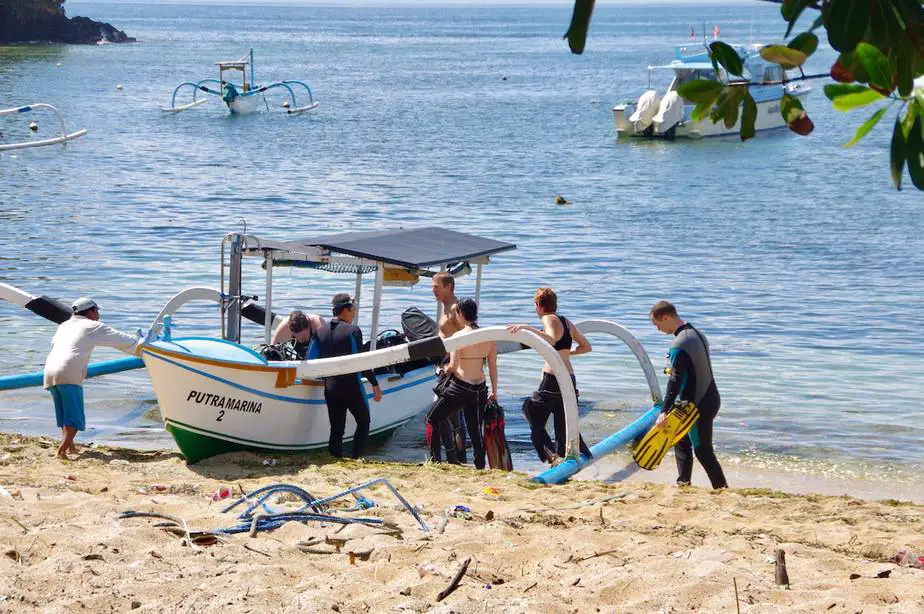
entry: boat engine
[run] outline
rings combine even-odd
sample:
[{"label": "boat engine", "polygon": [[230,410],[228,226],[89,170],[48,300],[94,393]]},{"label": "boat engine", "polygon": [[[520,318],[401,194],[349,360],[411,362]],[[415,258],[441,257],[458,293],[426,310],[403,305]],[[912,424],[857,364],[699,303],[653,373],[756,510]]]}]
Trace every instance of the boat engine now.
[{"label": "boat engine", "polygon": [[661,99],[656,90],[648,90],[639,97],[635,112],[628,118],[635,132],[641,132],[650,126],[659,107]]},{"label": "boat engine", "polygon": [[676,91],[670,91],[661,99],[658,111],[653,120],[656,132],[660,134],[667,133],[684,119],[685,111],[685,105],[684,101]]}]

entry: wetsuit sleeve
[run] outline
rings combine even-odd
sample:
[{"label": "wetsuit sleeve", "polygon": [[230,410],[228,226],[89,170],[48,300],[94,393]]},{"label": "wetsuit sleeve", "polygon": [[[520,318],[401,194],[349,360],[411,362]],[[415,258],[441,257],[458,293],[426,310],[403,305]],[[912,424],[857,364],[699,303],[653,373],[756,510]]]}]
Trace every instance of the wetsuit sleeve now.
[{"label": "wetsuit sleeve", "polygon": [[[353,353],[360,353],[363,346],[363,338],[361,330],[357,326],[352,333],[351,338]],[[363,371],[363,374],[372,386],[378,386],[378,382],[372,370]]]},{"label": "wetsuit sleeve", "polygon": [[671,374],[668,381],[661,413],[665,413],[669,412],[673,405],[688,383],[693,371],[693,366],[689,354],[683,350],[678,348],[672,348],[669,353],[669,357],[671,366]]},{"label": "wetsuit sleeve", "polygon": [[316,335],[312,337],[307,350],[305,359],[308,360],[320,358],[320,350]]}]

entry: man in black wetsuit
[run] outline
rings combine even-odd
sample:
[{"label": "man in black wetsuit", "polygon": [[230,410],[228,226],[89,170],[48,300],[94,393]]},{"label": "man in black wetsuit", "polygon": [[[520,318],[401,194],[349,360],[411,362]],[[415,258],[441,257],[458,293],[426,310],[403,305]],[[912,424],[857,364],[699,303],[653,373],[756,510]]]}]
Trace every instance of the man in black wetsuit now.
[{"label": "man in black wetsuit", "polygon": [[667,301],[659,301],[650,310],[650,319],[660,332],[675,335],[668,355],[670,376],[667,386],[663,405],[656,424],[662,425],[675,400],[691,401],[697,406],[700,416],[687,436],[674,446],[678,474],[678,485],[690,485],[694,452],[707,474],[714,489],[727,488],[728,484],[713,448],[713,422],[719,410],[721,401],[713,375],[708,341],[696,328],[680,319],[674,305]]},{"label": "man in black wetsuit", "polygon": [[[352,458],[362,458],[370,426],[370,414],[360,374],[353,373],[325,378],[325,396],[331,427],[329,442],[329,451],[333,456],[341,458],[347,410],[353,415],[357,425],[353,440]],[[332,300],[332,319],[317,330],[308,350],[307,359],[334,357],[359,353],[363,345],[362,331],[352,324],[356,312],[354,302],[347,293],[335,294]],[[381,402],[382,392],[372,371],[367,371],[363,374],[372,386],[375,402]]]}]

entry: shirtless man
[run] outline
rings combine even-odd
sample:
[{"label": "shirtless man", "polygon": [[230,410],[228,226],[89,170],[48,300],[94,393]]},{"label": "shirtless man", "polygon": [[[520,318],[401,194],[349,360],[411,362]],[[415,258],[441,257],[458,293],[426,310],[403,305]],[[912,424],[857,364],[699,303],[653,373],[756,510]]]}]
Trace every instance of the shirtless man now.
[{"label": "shirtless man", "polygon": [[[524,402],[523,409],[531,429],[531,438],[540,459],[555,465],[565,455],[566,433],[564,408],[560,388],[550,366],[544,363],[541,381],[537,391]],[[558,351],[569,373],[576,392],[577,388],[570,357],[591,352],[592,346],[572,322],[557,313],[557,295],[550,287],[538,288],[533,298],[536,312],[543,324],[543,331],[527,325],[512,325],[507,328],[512,332],[522,329],[530,330],[546,340]],[[554,445],[546,430],[546,425],[550,414],[553,418],[555,440]],[[590,451],[581,437],[580,442],[581,455],[591,456]],[[571,348],[575,342],[577,347]]]},{"label": "shirtless man", "polygon": [[295,339],[296,343],[295,348],[298,355],[304,357],[311,339],[326,322],[324,318],[316,314],[306,314],[299,310],[295,310],[281,322],[275,331],[271,343],[276,344]]},{"label": "shirtless man", "polygon": [[[454,279],[448,272],[438,272],[432,279],[432,288],[434,296],[442,306],[438,327],[440,338],[448,338],[460,330],[462,325],[452,312],[458,301],[454,293],[455,288]],[[453,464],[464,464],[466,460],[466,449],[465,430],[463,422],[463,414],[461,410],[451,414],[447,420],[440,423],[439,439],[447,450],[447,462]],[[445,364],[439,368],[438,377],[438,389],[442,389],[445,373]]]},{"label": "shirtless man", "polygon": [[[485,469],[485,452],[481,432],[483,414],[488,402],[497,397],[497,351],[495,342],[484,342],[451,352],[450,362],[445,371],[448,381],[439,397],[429,411],[427,417],[428,431],[431,435],[428,442],[432,460],[439,460],[439,441],[432,437],[434,428],[438,430],[441,422],[445,422],[450,415],[463,411],[473,451],[473,461],[477,469]],[[450,313],[450,317],[454,317],[462,332],[477,329],[477,305],[472,298],[461,299]],[[483,364],[487,360],[492,392],[488,394]]]}]

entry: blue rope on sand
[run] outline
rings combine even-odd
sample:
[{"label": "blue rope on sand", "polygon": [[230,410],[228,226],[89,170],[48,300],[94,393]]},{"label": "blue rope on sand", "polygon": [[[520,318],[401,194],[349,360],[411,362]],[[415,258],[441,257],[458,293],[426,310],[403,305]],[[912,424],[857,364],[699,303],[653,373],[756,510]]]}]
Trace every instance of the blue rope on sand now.
[{"label": "blue rope on sand", "polygon": [[[331,522],[342,524],[382,525],[383,520],[379,518],[350,518],[321,514],[298,512],[266,515],[256,517],[256,532],[273,530],[280,527],[287,522],[294,521],[302,522],[309,521]],[[252,521],[241,523],[231,527],[217,529],[212,532],[216,533],[229,534],[249,532],[253,528]]]},{"label": "blue rope on sand", "polygon": [[247,519],[252,517],[254,509],[261,506],[267,514],[278,514],[264,502],[272,496],[279,493],[287,493],[295,495],[305,503],[295,512],[302,512],[309,508],[313,511],[320,514],[326,510],[326,506],[312,505],[315,498],[311,493],[297,486],[286,484],[274,484],[256,490],[243,496],[223,509],[222,513],[228,512],[246,501],[252,500],[257,495],[262,495],[248,506],[238,518]]},{"label": "blue rope on sand", "polygon": [[[325,513],[330,502],[353,494],[358,503],[347,511],[372,508],[376,503],[366,498],[354,495],[358,491],[381,484],[385,485],[414,518],[425,533],[429,536],[429,528],[417,512],[385,478],[376,478],[358,486],[353,487],[326,498],[318,499],[302,488],[289,484],[276,484],[263,487],[241,497],[221,511],[225,513],[246,502],[249,504],[238,518],[247,522],[224,529],[217,529],[215,533],[237,533],[251,531],[254,518],[254,511],[260,507],[267,513],[257,517],[255,529],[257,532],[274,529],[289,521],[313,521],[353,524],[380,525],[384,522],[380,518],[353,518],[329,515]],[[280,512],[274,511],[266,502],[271,496],[282,493],[292,494],[302,500],[302,506],[296,510]]]}]

